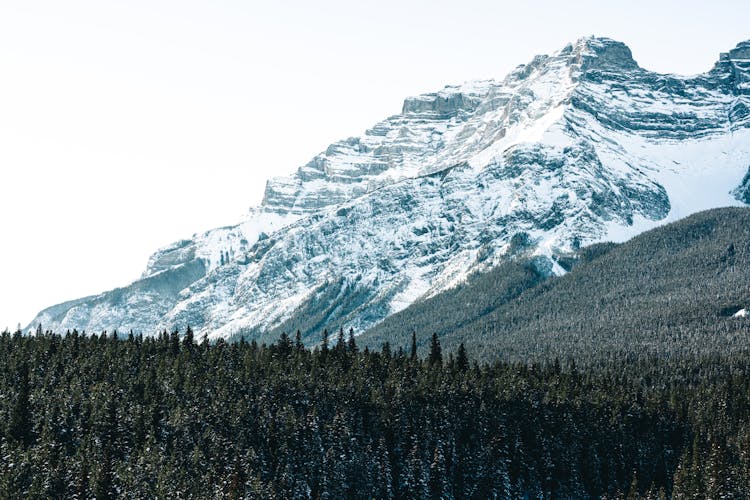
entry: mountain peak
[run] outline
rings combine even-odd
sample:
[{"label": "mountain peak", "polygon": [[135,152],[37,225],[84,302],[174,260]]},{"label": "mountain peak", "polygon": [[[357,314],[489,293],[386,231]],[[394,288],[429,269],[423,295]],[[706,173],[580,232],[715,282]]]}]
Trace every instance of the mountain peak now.
[{"label": "mountain peak", "polygon": [[720,53],[720,61],[724,60],[737,61],[750,62],[750,40],[739,42],[736,47],[725,53]]},{"label": "mountain peak", "polygon": [[563,55],[569,55],[571,64],[579,63],[582,70],[595,69],[621,69],[628,70],[637,69],[638,65],[633,58],[631,50],[626,44],[609,38],[589,36],[579,39],[574,43],[567,46],[558,54]]},{"label": "mountain peak", "polygon": [[[750,96],[750,39],[739,43],[732,49],[727,52],[721,53],[718,61],[714,67],[712,72],[719,76],[720,81],[725,85],[732,90],[735,95],[743,96],[746,101],[749,94]],[[731,113],[744,120],[750,117],[750,103],[744,102],[740,102],[735,105],[736,109]]]}]

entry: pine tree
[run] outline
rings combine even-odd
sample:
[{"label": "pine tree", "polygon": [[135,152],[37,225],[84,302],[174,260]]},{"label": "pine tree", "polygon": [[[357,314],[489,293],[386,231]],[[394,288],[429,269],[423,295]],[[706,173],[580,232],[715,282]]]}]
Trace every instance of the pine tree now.
[{"label": "pine tree", "polygon": [[291,340],[286,332],[282,332],[279,338],[277,345],[278,350],[280,358],[288,358],[292,353],[293,345]]},{"label": "pine tree", "polygon": [[322,336],[322,345],[321,349],[323,354],[327,353],[329,348],[328,343],[328,333],[327,329],[324,329]]},{"label": "pine tree", "polygon": [[434,448],[433,459],[429,471],[429,492],[430,498],[446,498],[449,494],[447,479],[447,474],[445,457],[441,445],[439,444]]},{"label": "pine tree", "polygon": [[465,347],[462,341],[459,346],[457,354],[456,365],[457,369],[461,372],[466,372],[469,367],[469,362]]},{"label": "pine tree", "polygon": [[344,335],[343,326],[339,331],[337,341],[337,343],[335,347],[335,350],[340,353],[344,352],[346,348],[345,336]]},{"label": "pine tree", "polygon": [[376,471],[374,497],[386,499],[393,498],[394,494],[393,489],[393,480],[391,464],[391,459],[387,448],[385,444],[385,440],[381,437],[379,440],[375,458],[377,473]]},{"label": "pine tree", "polygon": [[27,362],[22,362],[17,370],[18,387],[17,392],[16,399],[11,412],[8,424],[7,433],[9,440],[15,441],[27,446],[30,445],[33,440],[30,404],[29,372]]},{"label": "pine tree", "polygon": [[410,358],[413,362],[417,360],[417,348],[416,333],[413,329],[411,337],[411,343]]},{"label": "pine tree", "polygon": [[116,498],[116,494],[113,487],[112,466],[111,457],[108,451],[105,451],[101,460],[95,466],[92,477],[93,484],[91,488],[96,500],[108,500]]},{"label": "pine tree", "polygon": [[170,351],[173,356],[178,356],[180,349],[180,344],[179,333],[177,329],[174,329],[168,338],[169,348]]},{"label": "pine tree", "polygon": [[357,353],[358,349],[355,340],[353,328],[350,328],[349,332],[348,343],[347,348],[348,346],[348,351],[351,353]]},{"label": "pine tree", "polygon": [[295,349],[298,354],[303,352],[304,350],[304,345],[301,338],[301,333],[299,329],[296,331],[295,338]]},{"label": "pine tree", "polygon": [[415,435],[413,441],[414,441],[405,464],[403,487],[403,493],[406,498],[430,498],[429,493],[429,483],[428,472],[424,466],[419,445]]},{"label": "pine tree", "polygon": [[194,333],[190,325],[188,325],[183,340],[183,346],[189,349],[193,348],[194,340]]},{"label": "pine tree", "polygon": [[431,340],[429,356],[428,357],[428,361],[431,366],[442,366],[442,355],[440,343],[438,338],[437,333],[433,333]]},{"label": "pine tree", "polygon": [[386,360],[390,360],[391,356],[391,350],[390,343],[386,341],[386,342],[383,343],[382,347],[381,352],[383,356]]},{"label": "pine tree", "polygon": [[704,482],[706,489],[706,496],[709,498],[718,498],[716,499],[730,498],[729,491],[732,487],[726,483],[729,475],[728,466],[726,459],[725,447],[724,443],[720,442],[720,438],[714,438],[713,443],[711,444],[707,463],[705,463],[704,476]]}]

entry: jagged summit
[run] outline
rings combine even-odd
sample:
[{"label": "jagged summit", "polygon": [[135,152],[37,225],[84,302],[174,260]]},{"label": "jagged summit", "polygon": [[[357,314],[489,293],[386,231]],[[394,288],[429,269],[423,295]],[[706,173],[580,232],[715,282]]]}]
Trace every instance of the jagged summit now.
[{"label": "jagged summit", "polygon": [[713,72],[719,75],[725,86],[733,90],[739,95],[744,96],[750,96],[750,40],[739,43],[734,49],[721,54],[719,60],[715,66]]},{"label": "jagged summit", "polygon": [[449,85],[439,91],[406,98],[402,107],[402,114],[419,114],[448,119],[472,113],[480,101],[499,86],[511,84],[524,80],[534,71],[545,71],[561,64],[571,68],[577,73],[598,69],[634,70],[638,68],[630,50],[624,43],[607,38],[590,36],[582,38],[551,55],[538,55],[529,63],[520,65],[502,82],[491,80],[468,81],[460,85]]},{"label": "jagged summit", "polygon": [[607,38],[591,36],[579,39],[575,44],[568,45],[558,54],[562,56],[568,56],[571,65],[578,64],[582,72],[595,68],[597,69],[634,70],[638,67],[628,46],[621,42]]},{"label": "jagged summit", "polygon": [[725,53],[710,72],[690,77],[660,74],[639,68],[626,44],[606,38],[587,37],[517,68],[503,79],[469,82],[405,99],[401,113],[380,121],[362,135],[333,143],[292,175],[269,180],[263,202],[234,226],[212,230],[155,252],[141,280],[124,288],[46,309],[34,321],[54,329],[132,329],[146,333],[191,324],[196,331],[224,337],[239,333],[255,336],[300,328],[311,340],[321,327],[345,324],[361,331],[415,301],[461,282],[469,273],[482,271],[519,254],[536,256],[540,272],[560,273],[556,258],[582,244],[611,239],[620,241],[649,228],[709,208],[742,203],[749,199],[747,175],[750,164],[750,142],[746,42]]},{"label": "jagged summit", "polygon": [[727,52],[721,53],[719,59],[713,69],[712,73],[724,73],[728,79],[730,84],[740,84],[740,90],[747,90],[747,86],[742,84],[750,81],[750,40],[739,43],[735,48]]},{"label": "jagged summit", "polygon": [[726,53],[720,53],[720,61],[729,60],[739,62],[750,62],[750,40],[739,42],[737,46]]}]

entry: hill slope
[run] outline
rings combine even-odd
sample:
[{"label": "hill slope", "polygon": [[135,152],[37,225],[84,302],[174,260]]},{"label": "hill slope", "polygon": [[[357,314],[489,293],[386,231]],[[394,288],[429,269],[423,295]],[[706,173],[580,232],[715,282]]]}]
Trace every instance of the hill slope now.
[{"label": "hill slope", "polygon": [[528,261],[507,264],[490,273],[474,278],[459,288],[417,303],[384,321],[363,335],[360,342],[375,347],[388,340],[393,346],[408,345],[411,329],[418,331],[422,350],[427,348],[429,335],[437,331],[444,346],[452,350],[463,340],[470,352],[484,358],[530,359],[571,356],[580,361],[622,356],[665,356],[742,350],[750,348],[750,320],[733,315],[750,304],[750,208],[723,208],[698,213],[678,222],[646,232],[623,244],[601,244],[581,249],[578,264],[566,275],[541,281]]}]

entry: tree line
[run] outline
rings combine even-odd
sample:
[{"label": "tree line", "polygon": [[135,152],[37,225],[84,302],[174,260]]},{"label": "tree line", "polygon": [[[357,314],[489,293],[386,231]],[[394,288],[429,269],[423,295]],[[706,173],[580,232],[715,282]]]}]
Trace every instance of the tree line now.
[{"label": "tree line", "polygon": [[453,351],[463,342],[472,357],[490,362],[499,358],[514,361],[522,361],[575,357],[579,364],[595,364],[609,359],[636,356],[667,358],[741,352],[750,348],[750,319],[733,317],[734,313],[750,306],[750,209],[736,207],[705,211],[642,234],[622,244],[603,243],[582,248],[574,255],[557,257],[559,264],[570,271],[562,277],[548,277],[541,273],[536,258],[519,258],[501,264],[488,272],[472,276],[459,286],[418,302],[393,315],[363,334],[359,342],[377,349],[385,340],[395,344],[405,344],[412,329],[418,331],[421,352],[427,352],[431,332],[438,332],[446,348]]},{"label": "tree line", "polygon": [[573,359],[550,359],[541,363],[480,362],[470,359],[464,346],[446,353],[437,334],[431,335],[427,355],[420,355],[416,331],[404,345],[383,344],[379,350],[359,347],[353,333],[324,334],[316,349],[305,348],[300,337],[283,334],[274,344],[197,340],[190,329],[149,338],[114,333],[97,335],[3,332],[0,342],[0,498],[401,498],[748,498],[750,490],[750,353],[678,358],[620,359],[593,366],[577,366]]}]

